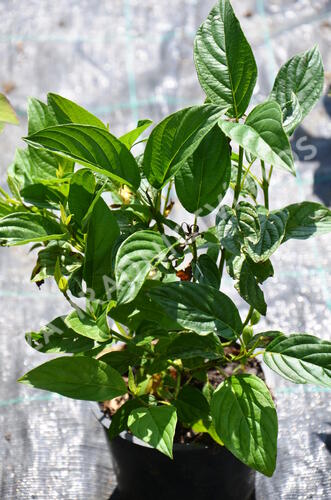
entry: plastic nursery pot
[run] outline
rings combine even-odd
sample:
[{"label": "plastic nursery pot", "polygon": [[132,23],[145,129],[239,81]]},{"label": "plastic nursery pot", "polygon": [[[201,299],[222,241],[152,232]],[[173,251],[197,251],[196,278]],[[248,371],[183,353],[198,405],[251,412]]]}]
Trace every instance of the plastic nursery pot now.
[{"label": "plastic nursery pot", "polygon": [[250,500],[255,498],[254,494],[255,472],[235,458],[225,447],[210,448],[199,445],[174,444],[173,461],[127,432],[123,432],[113,440],[108,439],[109,420],[100,410],[98,418],[105,430],[113,459],[113,463],[118,485],[118,500],[125,500]]}]

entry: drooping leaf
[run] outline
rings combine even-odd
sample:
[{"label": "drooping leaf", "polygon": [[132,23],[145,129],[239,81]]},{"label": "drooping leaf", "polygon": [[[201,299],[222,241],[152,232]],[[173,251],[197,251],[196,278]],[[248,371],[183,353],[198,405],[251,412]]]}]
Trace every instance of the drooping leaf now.
[{"label": "drooping leaf", "polygon": [[229,1],[225,0],[219,0],[204,23],[200,27],[196,35],[194,53],[195,63],[200,83],[210,101],[221,106],[230,105],[229,114],[234,117],[240,118],[245,112],[254,89],[257,77],[257,67],[252,50],[243,33]]},{"label": "drooping leaf", "polygon": [[133,146],[136,141],[145,130],[149,127],[150,127],[153,122],[148,119],[144,119],[146,120],[139,120],[136,128],[120,137],[119,139],[129,150]]},{"label": "drooping leaf", "polygon": [[219,125],[225,134],[232,140],[243,147],[247,151],[253,155],[269,164],[286,170],[295,175],[295,169],[290,144],[282,125],[282,112],[279,104],[273,101],[267,101],[256,106],[250,113],[244,123],[237,123],[220,119]]},{"label": "drooping leaf", "polygon": [[245,247],[246,252],[255,263],[267,261],[270,257],[280,245],[284,236],[289,213],[286,209],[269,212],[263,207],[259,205],[258,212],[260,221],[261,233],[259,241],[255,244],[253,244],[248,241]]},{"label": "drooping leaf", "polygon": [[138,231],[126,239],[121,245],[116,256],[115,273],[117,288],[117,298],[118,304],[124,304],[133,300],[137,295],[144,283],[149,273],[155,265],[163,260],[169,249],[165,241],[160,234],[150,230]]},{"label": "drooping leaf", "polygon": [[84,269],[84,279],[88,288],[94,292],[96,297],[102,296],[105,292],[105,280],[111,276],[112,270],[112,250],[116,241],[120,234],[118,225],[114,216],[103,199],[99,198],[94,207],[91,215],[89,221],[86,242]]},{"label": "drooping leaf", "polygon": [[20,378],[18,381],[32,387],[57,393],[70,398],[82,400],[99,401],[109,400],[122,395],[128,392],[126,386],[120,374],[115,370],[103,362],[90,358],[81,356],[75,357],[70,357],[64,356],[47,362],[33,369]]},{"label": "drooping leaf", "polygon": [[288,135],[292,135],[297,126],[301,123],[302,119],[302,111],[296,94],[292,92],[291,100],[285,103],[281,106],[283,117],[283,127],[285,131]]},{"label": "drooping leaf", "polygon": [[77,104],[68,99],[56,94],[52,93],[48,93],[47,98],[48,106],[53,112],[58,124],[63,124],[72,123],[85,125],[89,125],[102,128],[103,129],[107,129],[103,122],[85,109]]},{"label": "drooping leaf", "polygon": [[205,136],[198,147],[195,151],[180,168],[175,177],[176,193],[181,203],[188,212],[193,213],[198,213],[201,217],[209,214],[221,201],[224,196],[229,185],[231,173],[230,151],[227,139],[220,129],[216,126]]},{"label": "drooping leaf", "polygon": [[31,242],[42,242],[51,240],[62,239],[65,235],[61,226],[55,221],[38,214],[23,212],[16,212],[8,215],[0,220],[0,244],[8,246],[21,245]]},{"label": "drooping leaf", "polygon": [[206,254],[201,254],[198,258],[197,262],[195,264],[193,271],[195,278],[199,283],[212,286],[218,290],[220,286],[220,272],[215,262],[211,257]]},{"label": "drooping leaf", "polygon": [[201,335],[205,335],[214,332],[223,337],[228,338],[233,338],[241,333],[242,323],[237,308],[230,298],[221,292],[210,286],[187,282],[177,282],[175,283],[169,283],[151,290],[149,293],[153,300],[159,303],[172,318],[184,328],[192,330]]},{"label": "drooping leaf", "polygon": [[130,152],[122,142],[105,129],[89,125],[69,124],[65,124],[46,128],[23,139],[30,145],[35,148],[41,148],[74,161],[112,179],[114,179],[118,182],[127,184],[137,189],[140,183],[140,176],[138,167],[134,158]]},{"label": "drooping leaf", "polygon": [[272,476],[276,465],[277,445],[277,435],[278,427],[276,410],[270,393],[264,382],[254,375],[243,374],[236,376],[231,376],[218,386],[213,395],[211,403],[211,413],[216,432],[229,450],[240,460],[250,467],[268,476]]},{"label": "drooping leaf", "polygon": [[262,314],[266,315],[267,306],[264,297],[264,295],[258,284],[257,280],[248,262],[245,260],[242,265],[240,271],[239,275],[239,279],[235,286],[241,296],[247,303],[253,307]]},{"label": "drooping leaf", "polygon": [[144,173],[151,185],[158,189],[162,188],[168,181],[184,164],[188,158],[192,155],[208,132],[214,127],[220,117],[225,111],[218,106],[210,105],[204,105],[200,106],[194,106],[180,110],[167,117],[154,128],[148,140],[145,151],[143,163]]},{"label": "drooping leaf", "polygon": [[206,399],[202,393],[197,387],[189,386],[185,386],[180,390],[176,399],[173,403],[177,410],[178,419],[183,423],[187,425],[191,426],[198,421],[201,420],[207,419],[209,415],[209,405]]},{"label": "drooping leaf", "polygon": [[72,247],[68,242],[60,241],[51,241],[39,251],[36,265],[32,272],[31,279],[34,283],[45,279],[49,277],[53,277],[55,273],[55,268],[57,261],[59,264],[61,273],[67,276],[79,268],[82,262],[82,257],[80,253],[74,252]]},{"label": "drooping leaf", "polygon": [[331,342],[322,340],[316,337],[305,334],[293,334],[288,337],[282,336],[277,337],[269,344],[264,353],[264,361],[274,371],[286,379],[296,383],[303,384],[310,383],[326,387],[331,387]]},{"label": "drooping leaf", "polygon": [[324,73],[321,55],[316,45],[313,48],[301,54],[295,55],[281,67],[276,78],[270,97],[271,99],[277,101],[283,109],[292,99],[292,93],[294,93],[300,105],[302,119],[309,113],[319,99],[322,93],[324,80]]},{"label": "drooping leaf", "polygon": [[157,406],[147,408],[143,407],[133,410],[129,416],[128,421],[128,426],[133,434],[170,458],[173,457],[172,451],[173,441],[177,420],[177,416],[175,408],[170,405],[165,406]]},{"label": "drooping leaf", "polygon": [[77,353],[84,352],[93,348],[94,344],[92,340],[78,334],[67,326],[64,321],[65,317],[64,316],[60,316],[40,329],[38,332],[28,332],[25,337],[29,345],[40,352],[47,353]]},{"label": "drooping leaf", "polygon": [[71,214],[73,214],[73,219],[80,225],[92,202],[95,189],[95,179],[93,173],[87,169],[81,169],[74,173],[70,181],[70,186],[68,198],[68,206]]},{"label": "drooping leaf", "polygon": [[65,324],[75,332],[87,338],[95,340],[99,342],[104,342],[110,339],[111,335],[108,327],[106,321],[105,317],[101,317],[99,321],[94,319],[81,310],[80,311],[74,310],[65,318]]},{"label": "drooping leaf", "polygon": [[324,206],[318,203],[306,201],[294,204],[285,207],[289,213],[289,216],[287,221],[285,233],[283,241],[284,242],[290,239],[306,239],[312,236],[331,232],[331,210]]}]

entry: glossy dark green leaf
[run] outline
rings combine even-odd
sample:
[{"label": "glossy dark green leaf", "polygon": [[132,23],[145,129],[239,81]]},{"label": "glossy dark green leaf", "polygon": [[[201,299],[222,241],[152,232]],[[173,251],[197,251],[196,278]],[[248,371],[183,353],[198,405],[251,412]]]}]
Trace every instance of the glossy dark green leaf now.
[{"label": "glossy dark green leaf", "polygon": [[240,118],[245,112],[254,89],[257,77],[257,67],[252,50],[241,29],[240,24],[234,13],[229,0],[219,0],[197,32],[194,51],[195,63],[200,83],[210,101],[221,106],[229,106],[229,114],[234,117]]},{"label": "glossy dark green leaf", "polygon": [[155,265],[163,260],[169,249],[165,241],[160,234],[150,230],[138,231],[126,239],[121,245],[116,255],[115,272],[117,287],[117,298],[118,304],[124,304],[133,300],[137,295],[144,283],[149,273]]},{"label": "glossy dark green leaf", "polygon": [[240,230],[235,210],[230,207],[224,204],[220,209],[216,216],[216,232],[219,239],[221,245],[227,250],[231,253],[239,256],[241,251],[242,236]]},{"label": "glossy dark green leaf", "polygon": [[61,96],[50,92],[47,96],[48,108],[52,108],[51,109],[55,116],[58,124],[62,124],[73,123],[78,124],[89,125],[102,128],[107,129],[103,122],[85,109],[77,104],[68,99]]},{"label": "glossy dark green leaf", "polygon": [[91,216],[89,220],[86,243],[84,267],[84,279],[88,288],[94,291],[96,297],[102,296],[105,292],[105,280],[111,276],[112,270],[112,250],[116,241],[119,236],[119,228],[115,218],[103,199],[99,198],[93,209]]},{"label": "glossy dark green leaf", "polygon": [[197,334],[193,332],[181,332],[175,334],[174,338],[172,339],[167,347],[165,354],[168,359],[189,359],[199,357],[206,359],[217,359],[223,357],[223,347],[218,337],[214,334],[210,334],[203,336]]},{"label": "glossy dark green leaf", "polygon": [[143,132],[149,127],[150,127],[153,122],[151,120],[145,119],[147,120],[139,120],[136,128],[129,132],[121,136],[119,139],[128,149],[132,149],[131,148]]},{"label": "glossy dark green leaf", "polygon": [[294,204],[293,204],[286,207],[289,213],[289,217],[287,221],[285,234],[283,241],[284,242],[290,239],[306,239],[312,236],[331,232],[331,210],[324,206],[318,203],[306,201]]},{"label": "glossy dark green leaf", "polygon": [[144,441],[154,448],[171,458],[173,457],[172,451],[173,443],[177,420],[177,416],[175,408],[168,404],[167,406],[143,407],[133,410],[129,416],[128,421],[128,425],[131,431],[135,436]]},{"label": "glossy dark green leaf", "polygon": [[196,422],[208,418],[209,414],[209,405],[206,399],[202,393],[199,389],[189,385],[184,387],[180,390],[176,399],[173,403],[177,410],[178,419],[183,423],[187,425],[192,426]]},{"label": "glossy dark green leaf", "polygon": [[141,402],[134,399],[130,399],[123,404],[116,412],[111,418],[111,424],[109,428],[108,435],[111,440],[113,439],[123,431],[128,429],[128,418],[131,412],[135,409],[141,407]]},{"label": "glossy dark green leaf", "polygon": [[242,265],[240,271],[239,275],[239,279],[235,286],[241,296],[247,303],[253,307],[263,315],[266,315],[267,306],[264,297],[264,295],[258,284],[257,280],[248,262],[245,260]]},{"label": "glossy dark green leaf", "polygon": [[331,387],[331,342],[322,340],[316,337],[305,334],[293,334],[288,337],[280,336],[273,340],[268,346],[264,354],[264,361],[274,371],[286,379],[296,383],[303,384],[310,383],[326,387]]},{"label": "glossy dark green leaf", "polygon": [[186,210],[191,213],[196,213],[200,216],[206,216],[220,203],[226,192],[229,185],[231,173],[230,151],[229,149],[228,140],[216,125],[205,137],[195,151],[180,168],[175,177],[176,193],[181,203]]},{"label": "glossy dark green leaf", "polygon": [[70,182],[70,186],[68,198],[68,207],[70,212],[73,216],[74,221],[80,224],[87,212],[93,200],[95,188],[95,179],[93,173],[88,169],[80,169],[72,175]]},{"label": "glossy dark green leaf", "polygon": [[31,242],[42,242],[52,240],[60,239],[65,236],[62,227],[56,222],[43,216],[29,212],[19,212],[8,215],[0,220],[0,243],[7,246],[22,245]]},{"label": "glossy dark green leaf", "polygon": [[111,335],[109,329],[106,324],[105,319],[101,318],[101,321],[94,320],[91,316],[87,315],[84,311],[80,310],[73,310],[65,319],[65,324],[75,332],[87,338],[95,340],[99,342],[104,342],[111,339]]},{"label": "glossy dark green leaf", "polygon": [[115,350],[108,352],[99,358],[103,361],[108,364],[118,371],[119,373],[124,374],[128,372],[129,366],[134,366],[141,361],[142,350],[137,348],[135,349],[126,348],[121,350]]},{"label": "glossy dark green leaf", "polygon": [[275,252],[280,245],[283,239],[289,214],[286,209],[269,212],[263,207],[259,206],[258,209],[261,231],[261,235],[259,240],[256,244],[252,244],[248,240],[245,249],[251,259],[256,263],[265,261],[269,259],[271,255]]},{"label": "glossy dark green leaf", "polygon": [[28,111],[27,109],[28,117],[28,130],[29,134],[33,134],[45,128],[59,124],[52,109],[46,104],[39,100],[34,98],[29,98],[28,103]]},{"label": "glossy dark green leaf", "polygon": [[28,332],[26,335],[26,339],[29,344],[32,347],[37,350],[44,353],[77,353],[84,352],[93,348],[94,344],[92,340],[78,334],[64,323],[65,316],[60,316],[40,329],[38,332]]},{"label": "glossy dark green leaf", "polygon": [[220,286],[220,272],[218,267],[215,262],[211,257],[206,254],[201,254],[198,259],[194,266],[193,273],[196,279],[199,283],[212,286],[218,290]]},{"label": "glossy dark green leaf", "polygon": [[57,393],[67,397],[81,400],[100,401],[109,400],[127,393],[127,388],[120,374],[115,370],[103,362],[87,357],[68,357],[64,356],[47,362],[30,371],[20,378],[18,381],[32,387]]},{"label": "glossy dark green leaf", "polygon": [[237,123],[220,119],[219,125],[225,134],[232,140],[243,147],[247,151],[254,156],[272,165],[283,169],[295,175],[295,169],[290,144],[282,125],[282,113],[280,105],[270,100],[256,106],[250,113],[244,123]]},{"label": "glossy dark green leaf", "polygon": [[194,152],[208,132],[214,127],[220,117],[225,111],[218,106],[210,105],[202,105],[183,109],[178,111],[167,117],[154,128],[148,140],[145,151],[143,165],[145,175],[152,186],[158,189],[162,188],[168,181],[183,166],[187,160]]},{"label": "glossy dark green leaf", "polygon": [[271,93],[270,98],[278,102],[283,108],[292,98],[292,92],[297,97],[301,110],[302,119],[309,113],[319,99],[322,93],[324,80],[324,73],[321,55],[316,45],[313,48],[301,54],[296,55],[284,64],[279,71],[277,76]]},{"label": "glossy dark green leaf", "polygon": [[99,173],[117,181],[138,188],[140,183],[140,176],[138,167],[134,158],[130,152],[123,143],[105,129],[89,125],[69,124],[65,124],[46,128],[23,139],[30,145],[36,148],[41,148],[79,163]]},{"label": "glossy dark green leaf", "polygon": [[159,303],[172,318],[184,328],[192,330],[201,335],[205,335],[214,332],[223,337],[228,338],[233,338],[241,333],[242,323],[237,308],[230,298],[221,292],[210,286],[187,282],[177,282],[175,283],[169,283],[151,290],[149,293],[153,300]]},{"label": "glossy dark green leaf", "polygon": [[256,207],[245,201],[242,201],[237,204],[236,209],[236,213],[239,227],[242,233],[245,238],[253,243],[257,243],[260,239],[261,233],[260,223],[258,213]]},{"label": "glossy dark green leaf", "polygon": [[236,376],[231,376],[218,386],[213,395],[211,403],[211,413],[216,432],[229,450],[240,460],[250,467],[268,476],[272,476],[276,464],[278,427],[276,410],[270,393],[264,382],[254,375],[243,374]]}]

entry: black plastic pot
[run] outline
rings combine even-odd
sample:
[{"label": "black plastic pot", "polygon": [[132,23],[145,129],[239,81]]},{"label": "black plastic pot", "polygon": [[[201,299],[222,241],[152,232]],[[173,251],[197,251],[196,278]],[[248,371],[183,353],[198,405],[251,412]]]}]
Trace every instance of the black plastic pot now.
[{"label": "black plastic pot", "polygon": [[[254,496],[254,486],[255,472],[236,459],[225,447],[210,448],[194,445],[174,444],[174,459],[172,460],[127,433],[123,433],[112,441],[108,440],[113,459],[114,468],[117,479],[119,496],[115,498],[122,500],[241,500],[251,500]],[[107,429],[110,421],[106,418],[99,418],[108,436]]]}]

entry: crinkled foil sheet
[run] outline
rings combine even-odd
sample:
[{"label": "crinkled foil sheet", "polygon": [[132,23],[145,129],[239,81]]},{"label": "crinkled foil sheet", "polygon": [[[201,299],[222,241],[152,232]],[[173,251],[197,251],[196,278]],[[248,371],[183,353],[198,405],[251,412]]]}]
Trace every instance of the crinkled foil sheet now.
[{"label": "crinkled foil sheet", "polygon": [[[192,43],[195,31],[212,6],[213,0],[50,0],[0,0],[0,85],[8,94],[20,117],[20,128],[8,127],[0,137],[0,183],[5,184],[5,170],[11,161],[20,137],[26,133],[26,102],[29,95],[44,99],[47,91],[57,92],[77,101],[109,123],[114,133],[121,133],[133,126],[138,117],[159,120],[166,114],[186,105],[201,102],[202,95],[194,71],[192,59]],[[0,498],[6,500],[48,499],[108,499],[117,486],[104,435],[88,404],[29,389],[14,382],[20,375],[47,359],[24,343],[23,334],[69,310],[55,288],[44,284],[41,291],[28,282],[34,259],[25,248],[16,248],[0,250]],[[279,448],[277,469],[272,479],[257,475],[256,500],[331,499],[330,468],[330,392],[311,386],[294,386],[268,372],[268,381],[276,397],[279,416]],[[269,307],[268,318],[260,327],[288,332],[308,332],[330,339],[331,311],[331,267],[330,236],[304,242],[289,242],[280,249],[273,259],[276,275],[264,288]],[[269,92],[278,66],[295,53],[318,43],[323,55],[329,86],[330,78],[331,3],[326,0],[232,0],[234,7],[254,48],[259,68],[259,79],[255,95],[255,102],[263,100]],[[304,199],[321,200],[330,206],[331,197],[330,134],[330,98],[324,97],[294,138],[298,172],[297,179],[278,171],[273,177],[272,197],[274,208]],[[234,295],[231,283],[226,281],[227,292]]]}]

